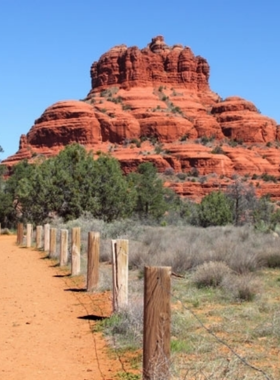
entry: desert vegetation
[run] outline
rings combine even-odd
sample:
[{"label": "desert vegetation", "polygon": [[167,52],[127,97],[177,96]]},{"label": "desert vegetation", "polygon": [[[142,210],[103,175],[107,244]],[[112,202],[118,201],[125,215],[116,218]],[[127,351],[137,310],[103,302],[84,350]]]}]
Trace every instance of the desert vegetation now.
[{"label": "desert vegetation", "polygon": [[54,219],[54,226],[58,228],[69,228],[80,226],[82,231],[83,263],[83,270],[86,271],[86,256],[87,232],[91,230],[101,232],[101,262],[100,271],[101,277],[99,290],[111,289],[111,270],[107,263],[111,260],[111,239],[120,238],[129,239],[129,304],[127,308],[96,324],[93,331],[103,331],[114,350],[120,353],[124,350],[131,350],[134,365],[141,367],[141,353],[143,330],[143,266],[172,266],[172,302],[171,379],[246,379],[277,379],[279,374],[277,367],[279,351],[279,331],[280,264],[279,241],[277,234],[265,233],[248,224],[241,226],[214,226],[206,228],[194,226],[169,226],[147,225],[136,219],[116,220],[110,223],[91,218],[88,214],[78,219],[64,223],[61,219]]},{"label": "desert vegetation", "polygon": [[[115,350],[131,349],[138,354],[135,366],[141,362],[142,326],[143,270],[145,266],[170,266],[172,270],[172,307],[171,376],[175,379],[240,379],[276,379],[278,375],[279,335],[280,261],[278,227],[280,214],[276,204],[270,201],[268,196],[258,199],[252,186],[237,178],[224,192],[218,191],[206,195],[200,204],[181,199],[169,189],[165,188],[153,165],[149,163],[141,164],[135,173],[124,176],[117,161],[109,155],[88,153],[82,146],[75,144],[67,147],[55,157],[47,160],[39,157],[32,163],[24,161],[13,167],[8,179],[4,180],[5,167],[1,165],[0,196],[0,220],[2,227],[13,227],[19,221],[40,224],[49,221],[53,227],[70,229],[79,226],[82,231],[82,272],[86,272],[87,232],[92,231],[101,232],[101,243],[100,290],[111,289],[111,272],[108,265],[111,259],[111,239],[124,238],[129,240],[130,295],[128,308],[96,324],[95,329],[104,331]],[[166,176],[175,175],[171,170]]]},{"label": "desert vegetation", "polygon": [[[82,146],[75,144],[68,147],[57,156],[48,160],[37,158],[36,162],[31,164],[25,160],[14,167],[7,182],[2,179],[0,193],[1,206],[0,221],[8,227],[13,225],[18,221],[27,221],[37,223],[41,223],[49,219],[54,215],[60,216],[65,220],[75,219],[85,212],[90,212],[92,216],[107,221],[125,218],[135,213],[142,217],[158,218],[166,212],[165,192],[162,181],[156,177],[156,169],[149,163],[141,164],[136,172],[126,177],[122,174],[118,161],[110,156],[101,154],[95,160],[92,153],[87,153]],[[1,167],[3,175],[5,169]]]},{"label": "desert vegetation", "polygon": [[[79,218],[85,212],[90,213],[92,217],[108,222],[130,218],[136,218],[146,223],[164,226],[169,225],[192,225],[205,227],[232,224],[236,226],[243,225],[248,223],[256,228],[264,230],[273,230],[280,219],[280,213],[276,204],[271,202],[269,196],[258,199],[255,194],[253,186],[237,178],[228,186],[225,192],[217,191],[206,195],[199,204],[180,198],[171,189],[165,188],[163,178],[158,176],[156,168],[150,163],[140,164],[136,171],[125,176],[122,172],[118,161],[109,155],[91,152],[87,152],[79,143],[68,146],[55,157],[47,159],[40,156],[34,157],[33,162],[22,161],[11,169],[8,180],[4,180],[5,172],[5,166],[0,166],[0,222],[3,227],[13,227],[18,221],[40,223],[51,221],[54,216],[61,217],[66,221]],[[192,167],[189,173],[178,173],[178,179],[184,179],[188,175],[195,179],[200,179],[197,167]],[[166,173],[167,177],[175,175],[171,167]],[[159,145],[154,149],[160,149]]]}]

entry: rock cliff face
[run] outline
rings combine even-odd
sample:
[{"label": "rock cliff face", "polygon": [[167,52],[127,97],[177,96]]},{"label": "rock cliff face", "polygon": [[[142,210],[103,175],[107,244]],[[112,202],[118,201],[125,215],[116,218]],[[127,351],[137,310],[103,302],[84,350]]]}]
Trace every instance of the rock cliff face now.
[{"label": "rock cliff face", "polygon": [[195,91],[204,91],[209,90],[209,86],[208,82],[210,69],[206,60],[200,56],[195,57],[190,48],[177,45],[170,47],[166,45],[162,36],[156,36],[147,47],[141,50],[137,46],[127,48],[126,45],[122,45],[114,47],[108,52],[101,56],[98,62],[94,62],[91,68],[92,88],[95,90],[110,86],[117,86],[127,89],[131,87],[141,87],[149,85],[174,85],[182,87],[187,87]]},{"label": "rock cliff face", "polygon": [[16,154],[2,162],[9,166],[25,158],[30,159],[39,154],[50,156],[57,154],[67,144],[77,142],[94,151],[109,152],[119,160],[125,172],[134,171],[141,162],[152,161],[161,173],[173,171],[173,175],[166,178],[167,184],[175,189],[179,194],[198,199],[218,186],[222,187],[227,185],[234,175],[259,178],[256,184],[259,194],[268,193],[280,200],[280,194],[275,183],[264,182],[261,177],[274,179],[279,176],[280,155],[278,149],[278,142],[280,138],[280,130],[274,119],[261,115],[254,104],[239,97],[230,97],[223,100],[209,88],[209,79],[210,67],[204,58],[194,55],[190,49],[181,45],[167,46],[162,36],[154,37],[146,48],[140,50],[136,47],[116,46],[103,55],[91,68],[92,89],[83,101],[63,101],[50,106],[34,124],[26,136],[21,136],[19,150]]}]

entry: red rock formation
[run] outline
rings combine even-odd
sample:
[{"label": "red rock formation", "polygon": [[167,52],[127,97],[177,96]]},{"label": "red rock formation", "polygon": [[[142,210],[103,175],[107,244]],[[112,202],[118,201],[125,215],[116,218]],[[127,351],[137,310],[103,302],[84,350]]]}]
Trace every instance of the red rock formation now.
[{"label": "red rock formation", "polygon": [[264,143],[275,140],[277,132],[276,122],[272,119],[262,115],[252,103],[238,97],[231,97],[222,102],[220,102],[213,106],[211,113],[215,116],[218,123],[220,124],[223,135],[231,139],[246,142],[259,142]]},{"label": "red rock formation", "polygon": [[[190,48],[179,45],[169,46],[165,44],[163,37],[157,36],[143,49],[122,45],[114,47],[100,57],[91,67],[92,88],[84,101],[66,101],[56,103],[45,110],[41,117],[37,119],[27,135],[21,136],[19,150],[16,154],[2,162],[9,166],[25,158],[29,159],[38,154],[49,156],[55,155],[67,144],[77,142],[94,151],[109,152],[120,161],[123,169],[126,173],[136,169],[140,162],[152,161],[161,173],[171,167],[175,173],[189,173],[195,169],[200,177],[178,182],[176,177],[169,183],[179,194],[197,199],[214,189],[227,186],[235,174],[248,177],[265,173],[278,177],[280,161],[278,142],[280,138],[280,128],[273,119],[260,114],[254,104],[239,97],[230,97],[224,100],[211,90],[208,82],[210,70],[206,60],[193,54]],[[258,179],[258,194],[269,193],[280,199],[280,194],[276,186]],[[140,140],[148,140],[144,143],[140,144]]]},{"label": "red rock formation", "polygon": [[195,91],[205,91],[210,90],[208,82],[210,69],[206,60],[199,56],[195,56],[189,47],[184,47],[181,45],[175,45],[171,47],[166,45],[162,36],[156,36],[147,47],[141,50],[137,47],[128,47],[124,45],[115,46],[106,53],[101,56],[98,62],[94,62],[91,68],[92,88],[92,92],[96,92],[103,88],[110,86],[116,86],[127,89],[131,87],[137,87],[167,85],[181,87],[186,87]]},{"label": "red rock formation", "polygon": [[91,146],[101,141],[101,135],[100,126],[93,109],[89,104],[77,101],[61,101],[51,106],[45,110],[41,117],[36,120],[33,126],[26,136],[22,135],[20,139],[19,151],[15,154],[2,162],[8,165],[13,164],[25,158],[29,159],[36,154],[42,154],[48,156],[54,155],[65,146],[70,143],[77,142],[86,146]]},{"label": "red rock formation", "polygon": [[34,125],[27,135],[27,140],[28,144],[36,148],[45,147],[64,146],[72,142],[77,142],[86,145],[92,145],[101,141],[101,135],[100,126],[93,109],[89,104],[83,102],[73,101],[68,101],[66,102],[59,102],[46,109],[42,116],[36,120]]}]

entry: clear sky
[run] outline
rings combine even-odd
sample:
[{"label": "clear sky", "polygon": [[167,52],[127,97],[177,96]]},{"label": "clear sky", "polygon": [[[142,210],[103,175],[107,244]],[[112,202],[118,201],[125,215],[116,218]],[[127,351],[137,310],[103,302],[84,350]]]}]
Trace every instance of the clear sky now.
[{"label": "clear sky", "polygon": [[154,36],[163,35],[167,44],[180,43],[191,48],[195,54],[206,58],[211,67],[210,76],[210,83],[212,90],[224,98],[228,96],[237,95],[253,102],[262,113],[275,119],[280,125],[280,35],[279,26],[280,0],[182,0],[172,1],[160,0],[123,1],[109,0],[0,0],[0,144],[5,152],[0,154],[0,160],[18,151],[20,134],[26,134],[34,123],[47,107],[60,100],[84,98],[90,89],[90,66],[102,54],[115,45],[124,44],[144,48]]}]

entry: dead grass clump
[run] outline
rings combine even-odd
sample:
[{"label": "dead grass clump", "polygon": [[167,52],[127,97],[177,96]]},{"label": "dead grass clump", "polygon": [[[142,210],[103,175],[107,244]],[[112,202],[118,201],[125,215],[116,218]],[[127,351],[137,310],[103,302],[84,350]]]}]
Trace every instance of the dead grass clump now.
[{"label": "dead grass clump", "polygon": [[255,277],[252,273],[244,273],[238,275],[231,273],[224,277],[221,283],[221,287],[233,297],[234,299],[242,301],[252,301],[256,295],[261,293],[261,283],[259,279]]},{"label": "dead grass clump", "polygon": [[65,224],[59,219],[52,221],[52,227],[69,229],[69,243],[71,239],[71,228],[80,226],[82,235],[82,254],[86,255],[88,234],[89,231],[100,232],[100,261],[111,261],[111,239],[129,239],[129,266],[143,271],[144,265],[157,266],[171,266],[174,272],[184,274],[202,264],[210,261],[223,262],[235,272],[239,274],[256,271],[265,265],[272,267],[278,266],[278,241],[270,234],[265,234],[255,231],[253,227],[248,225],[239,227],[230,226],[202,228],[193,226],[181,226],[183,225],[161,227],[148,224],[144,221],[133,219],[121,220],[110,223],[95,219],[86,213],[83,217]]},{"label": "dead grass clump", "polygon": [[207,286],[215,287],[219,286],[223,280],[225,276],[227,276],[231,271],[229,267],[225,263],[217,261],[210,261],[198,266],[195,271],[193,277],[193,281],[196,285],[198,287],[209,287]]},{"label": "dead grass clump", "polygon": [[224,259],[232,270],[239,274],[244,274],[250,272],[254,272],[262,266],[262,253],[254,250],[249,244],[244,244],[242,248],[237,244],[232,255],[226,255],[228,256]]},{"label": "dead grass clump", "polygon": [[12,234],[10,230],[7,228],[3,228],[1,232],[2,235],[11,235]]},{"label": "dead grass clump", "polygon": [[100,261],[103,262],[111,262],[112,258],[111,244],[111,240],[109,239],[100,239]]},{"label": "dead grass clump", "polygon": [[278,252],[267,252],[263,254],[263,260],[264,266],[271,268],[280,268],[280,253]]},{"label": "dead grass clump", "polygon": [[265,337],[270,337],[268,336],[276,337],[278,340],[280,337],[280,310],[276,310],[272,315],[268,320],[260,324],[255,328],[254,333],[255,336],[260,338]]},{"label": "dead grass clump", "polygon": [[113,338],[112,344],[117,348],[136,349],[140,348],[142,344],[143,330],[143,304],[142,300],[135,300],[132,302],[125,308],[119,312],[114,314],[109,318],[105,320],[101,323],[104,328],[105,334]]}]

